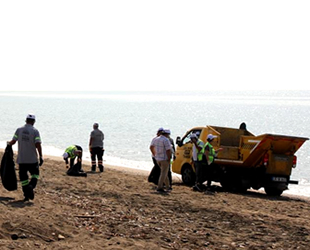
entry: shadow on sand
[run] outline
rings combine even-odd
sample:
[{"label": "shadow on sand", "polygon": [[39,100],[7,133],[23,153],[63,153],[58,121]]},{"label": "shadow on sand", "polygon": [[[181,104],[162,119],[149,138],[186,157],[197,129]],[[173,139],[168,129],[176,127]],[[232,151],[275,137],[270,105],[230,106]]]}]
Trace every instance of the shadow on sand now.
[{"label": "shadow on sand", "polygon": [[[228,193],[241,195],[254,198],[269,200],[280,201],[286,201],[290,202],[295,201],[293,202],[299,201],[303,202],[304,201],[302,198],[298,197],[287,196],[283,193],[282,196],[271,196],[261,191],[254,190],[250,189],[246,191],[241,192],[236,190],[229,190],[225,189],[218,185],[213,185],[209,188],[204,189],[202,193],[206,192],[208,193],[213,192],[214,194],[219,193]],[[187,187],[192,189],[192,187],[188,186],[183,183],[177,182],[178,183],[173,183],[173,186],[187,186]],[[194,192],[193,190],[193,193],[200,193],[198,192]]]},{"label": "shadow on sand", "polygon": [[29,201],[19,200],[15,201],[9,202],[8,203],[6,203],[12,207],[17,208],[21,208],[33,206],[34,203]]}]

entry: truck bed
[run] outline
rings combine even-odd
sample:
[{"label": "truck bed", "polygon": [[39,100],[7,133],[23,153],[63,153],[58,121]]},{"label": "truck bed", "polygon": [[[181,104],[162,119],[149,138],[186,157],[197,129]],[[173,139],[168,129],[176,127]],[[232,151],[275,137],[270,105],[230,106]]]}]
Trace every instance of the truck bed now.
[{"label": "truck bed", "polygon": [[[226,165],[238,165],[246,167],[254,167],[258,165],[265,153],[271,150],[273,154],[282,155],[293,155],[302,145],[309,138],[291,136],[271,134],[266,134],[255,136],[249,132],[249,135],[242,135],[243,132],[236,129],[228,129],[225,132],[225,128],[221,128],[220,132],[218,134],[219,138],[217,147],[223,148],[223,151],[219,152],[216,162]],[[236,144],[236,140],[240,140],[237,146]],[[227,136],[232,138],[228,139],[226,138]],[[231,145],[228,145],[230,141]]]}]

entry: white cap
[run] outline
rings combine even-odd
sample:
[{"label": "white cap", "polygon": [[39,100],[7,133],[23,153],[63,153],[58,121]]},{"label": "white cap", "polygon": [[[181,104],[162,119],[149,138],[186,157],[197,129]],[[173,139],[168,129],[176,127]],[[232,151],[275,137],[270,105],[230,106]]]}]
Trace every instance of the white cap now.
[{"label": "white cap", "polygon": [[163,132],[165,130],[161,127],[156,131],[159,132]]},{"label": "white cap", "polygon": [[67,156],[69,156],[67,152],[66,151],[63,155],[64,160],[65,159],[69,157]]},{"label": "white cap", "polygon": [[165,133],[170,135],[171,133],[170,129],[165,129],[164,132]]},{"label": "white cap", "polygon": [[33,114],[28,114],[26,118],[26,119],[30,119],[35,120],[35,115]]},{"label": "white cap", "polygon": [[211,134],[210,133],[207,137],[208,140],[214,140],[212,139],[216,138],[218,137]]}]

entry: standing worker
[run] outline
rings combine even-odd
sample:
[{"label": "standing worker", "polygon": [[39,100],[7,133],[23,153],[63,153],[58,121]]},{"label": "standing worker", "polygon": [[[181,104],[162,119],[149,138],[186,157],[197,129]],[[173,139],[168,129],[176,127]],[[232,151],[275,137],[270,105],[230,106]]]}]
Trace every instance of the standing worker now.
[{"label": "standing worker", "polygon": [[171,153],[172,152],[171,148],[171,144],[168,138],[167,139],[168,134],[166,130],[163,130],[161,135],[156,138],[152,143],[150,147],[150,149],[153,155],[155,155],[156,162],[157,162],[161,170],[159,179],[157,191],[161,193],[166,193],[166,190],[164,190],[164,183],[166,188],[168,192],[170,189],[169,185],[168,172],[170,167]]},{"label": "standing worker", "polygon": [[168,176],[169,181],[170,185],[171,190],[172,188],[172,177],[171,166],[172,162],[175,158],[175,147],[173,139],[170,137],[171,133],[170,129],[166,129],[165,131],[167,132],[167,137],[169,140],[171,144],[171,163],[169,167]]},{"label": "standing worker", "polygon": [[[43,162],[41,142],[39,131],[35,128],[33,126],[35,122],[35,115],[29,113],[26,118],[26,124],[22,127],[18,128],[15,133],[12,140],[7,144],[12,145],[18,142],[18,153],[17,162],[19,165],[19,176],[23,191],[24,195],[24,201],[33,200],[34,198],[34,190],[37,184],[37,181],[39,177],[39,166],[42,166]],[[28,170],[31,175],[31,179],[29,182]],[[39,155],[39,163],[38,160],[38,153]]]},{"label": "standing worker", "polygon": [[90,135],[89,145],[89,149],[91,154],[92,166],[91,170],[94,172],[96,171],[96,157],[97,155],[98,163],[98,167],[101,173],[102,172],[104,171],[103,160],[104,149],[103,145],[104,135],[102,131],[97,128],[99,128],[99,124],[98,123],[94,123],[93,126],[93,130]]},{"label": "standing worker", "polygon": [[[78,163],[82,163],[82,154],[83,152],[82,147],[81,147],[77,145],[71,145],[66,149],[64,155],[63,153],[63,158],[66,164],[66,168],[69,168],[69,163],[68,159],[70,158],[70,168],[72,168],[74,164],[76,157],[78,158],[77,161]],[[83,171],[80,166],[80,168],[78,170],[79,172],[83,172]],[[80,165],[81,167],[81,164]]]},{"label": "standing worker", "polygon": [[160,175],[160,168],[155,158],[155,152],[151,150],[155,148],[153,147],[152,147],[154,140],[159,137],[164,129],[162,127],[158,129],[156,135],[152,140],[150,145],[150,149],[152,154],[152,160],[154,165],[148,177],[148,181],[151,182],[152,182],[157,185],[158,184],[158,180]]},{"label": "standing worker", "polygon": [[214,169],[214,160],[216,156],[217,152],[222,150],[222,148],[220,148],[216,150],[215,151],[213,147],[211,144],[215,137],[216,138],[218,137],[211,134],[210,133],[207,137],[207,141],[204,147],[203,151],[208,163],[207,170],[207,187],[210,188],[211,186]]},{"label": "standing worker", "polygon": [[193,162],[194,160],[194,165],[196,176],[196,180],[195,185],[193,188],[194,191],[203,191],[202,189],[202,185],[204,181],[204,169],[206,166],[206,162],[203,161],[203,154],[204,142],[199,139],[197,135],[193,133],[193,134],[190,135],[190,138],[193,144],[192,154]]}]

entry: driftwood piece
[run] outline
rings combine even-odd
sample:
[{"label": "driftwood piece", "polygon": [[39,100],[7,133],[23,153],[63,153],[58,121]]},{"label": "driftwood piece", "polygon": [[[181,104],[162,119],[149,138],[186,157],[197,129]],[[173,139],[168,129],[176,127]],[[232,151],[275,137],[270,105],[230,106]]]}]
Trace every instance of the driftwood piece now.
[{"label": "driftwood piece", "polygon": [[47,242],[51,242],[55,241],[55,240],[46,236],[36,233],[30,231],[22,228],[17,228],[17,230],[19,230],[29,234],[29,235],[33,235],[38,237]]},{"label": "driftwood piece", "polygon": [[95,215],[76,215],[73,217],[82,218],[95,218],[99,216]]}]

